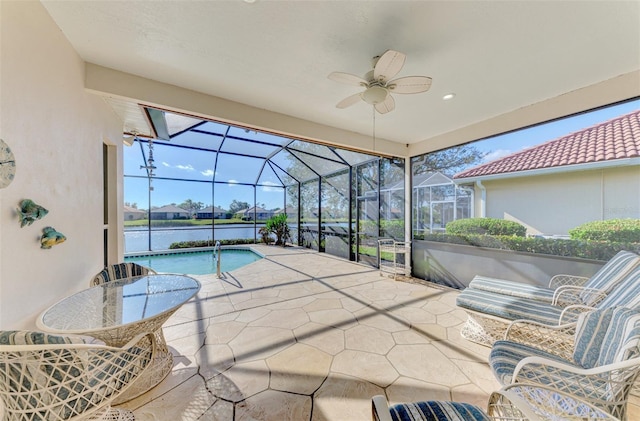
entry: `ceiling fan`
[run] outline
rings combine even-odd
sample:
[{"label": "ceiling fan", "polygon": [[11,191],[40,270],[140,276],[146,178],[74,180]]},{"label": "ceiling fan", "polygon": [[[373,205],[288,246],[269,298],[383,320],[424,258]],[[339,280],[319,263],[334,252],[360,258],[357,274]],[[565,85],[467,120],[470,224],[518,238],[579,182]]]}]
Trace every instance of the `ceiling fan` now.
[{"label": "ceiling fan", "polygon": [[406,58],[405,54],[392,50],[387,50],[380,56],[375,56],[372,61],[373,69],[362,78],[352,74],[341,72],[333,72],[327,77],[336,82],[367,88],[363,91],[345,98],[336,105],[337,108],[347,108],[361,100],[373,106],[381,115],[392,111],[395,107],[395,101],[391,94],[411,94],[425,92],[430,88],[432,81],[431,77],[421,76],[411,76],[390,80],[399,73],[403,66]]}]

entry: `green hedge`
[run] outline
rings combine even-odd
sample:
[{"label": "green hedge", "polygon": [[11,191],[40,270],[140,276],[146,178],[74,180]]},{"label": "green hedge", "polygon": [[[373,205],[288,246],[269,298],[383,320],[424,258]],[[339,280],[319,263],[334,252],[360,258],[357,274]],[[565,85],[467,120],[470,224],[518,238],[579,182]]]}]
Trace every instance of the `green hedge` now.
[{"label": "green hedge", "polygon": [[640,242],[640,219],[611,219],[613,220],[594,221],[583,224],[569,231],[570,239],[583,240],[602,241],[625,242]]},{"label": "green hedge", "polygon": [[404,220],[380,220],[381,235],[384,237],[390,237],[400,241],[404,241],[405,235],[404,231],[405,227]]},{"label": "green hedge", "polygon": [[594,260],[607,261],[619,251],[624,250],[634,251],[640,254],[640,242],[610,242],[566,239],[550,239],[534,237],[499,236],[477,235],[478,234],[465,235],[430,234],[416,235],[413,239],[439,242],[516,251],[570,257],[574,257]]},{"label": "green hedge", "polygon": [[516,222],[501,219],[491,218],[467,218],[452,221],[448,223],[445,228],[447,234],[454,235],[466,235],[477,234],[499,236],[512,236],[525,237],[526,233],[526,227]]},{"label": "green hedge", "polygon": [[[196,248],[199,247],[211,247],[215,245],[211,240],[196,240],[190,241],[175,242],[170,245],[168,249]],[[254,239],[231,239],[227,240],[219,240],[221,245],[234,245],[255,244]]]}]

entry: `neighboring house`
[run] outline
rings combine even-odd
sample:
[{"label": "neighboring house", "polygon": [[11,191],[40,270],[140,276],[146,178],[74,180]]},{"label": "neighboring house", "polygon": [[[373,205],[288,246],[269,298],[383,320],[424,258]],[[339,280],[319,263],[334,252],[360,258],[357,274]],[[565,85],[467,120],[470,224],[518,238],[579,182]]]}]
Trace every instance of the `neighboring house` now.
[{"label": "neighboring house", "polygon": [[227,211],[221,208],[209,206],[196,212],[196,219],[225,219],[227,216]]},{"label": "neighboring house", "polygon": [[476,215],[513,220],[525,225],[529,235],[567,235],[569,230],[586,222],[622,218],[640,218],[640,111],[636,111],[605,122],[464,171],[453,176],[457,183],[475,183],[475,201]]},{"label": "neighboring house", "polygon": [[136,208],[133,208],[128,206],[124,206],[124,219],[125,221],[129,221],[145,219],[147,216],[147,212]]},{"label": "neighboring house", "polygon": [[151,219],[154,220],[161,220],[184,219],[189,219],[190,217],[189,212],[179,207],[172,205],[167,205],[160,208],[154,209],[150,211]]},{"label": "neighboring house", "polygon": [[236,212],[235,217],[244,220],[253,220],[255,215],[256,220],[264,220],[268,219],[273,216],[274,212],[269,210],[264,209],[260,207],[253,207]]},{"label": "neighboring house", "polygon": [[[298,209],[287,205],[286,210],[286,214],[288,219],[293,219],[297,218],[298,213]],[[275,211],[273,211],[273,215],[276,216],[285,213],[285,209],[279,209]]]}]

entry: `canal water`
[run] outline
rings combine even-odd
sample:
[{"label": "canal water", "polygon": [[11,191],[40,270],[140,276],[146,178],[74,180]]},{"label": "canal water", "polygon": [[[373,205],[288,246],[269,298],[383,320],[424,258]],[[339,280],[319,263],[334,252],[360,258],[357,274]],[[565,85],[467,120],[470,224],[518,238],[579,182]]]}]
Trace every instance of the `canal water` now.
[{"label": "canal water", "polygon": [[[257,231],[264,225],[255,226],[244,224],[230,224],[215,226],[215,239],[211,226],[203,226],[195,228],[189,227],[175,227],[164,229],[153,229],[151,232],[151,250],[167,250],[173,242],[188,241],[209,240],[213,243],[218,240],[237,239],[260,239]],[[149,250],[149,231],[138,228],[125,228],[124,232],[125,240],[125,253],[144,251]]]}]

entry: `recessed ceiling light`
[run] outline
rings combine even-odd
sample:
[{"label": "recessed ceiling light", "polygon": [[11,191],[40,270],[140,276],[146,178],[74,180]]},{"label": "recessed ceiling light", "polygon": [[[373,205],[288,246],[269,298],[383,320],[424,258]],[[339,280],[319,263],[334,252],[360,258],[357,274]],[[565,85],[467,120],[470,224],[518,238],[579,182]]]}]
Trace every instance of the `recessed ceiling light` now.
[{"label": "recessed ceiling light", "polygon": [[454,98],[455,97],[455,93],[449,93],[445,95],[444,95],[442,99],[445,100],[450,100]]},{"label": "recessed ceiling light", "polygon": [[245,3],[252,4],[256,2],[258,0],[243,0]]}]

